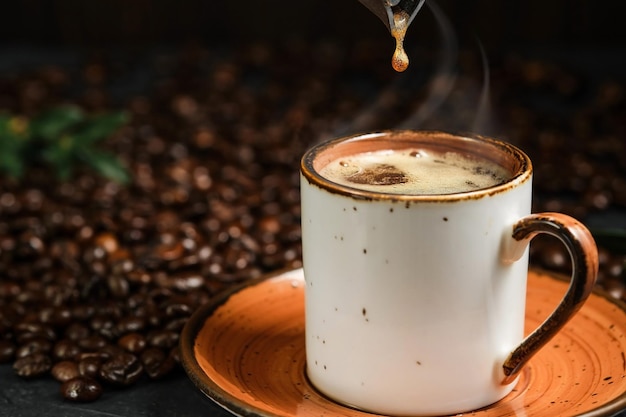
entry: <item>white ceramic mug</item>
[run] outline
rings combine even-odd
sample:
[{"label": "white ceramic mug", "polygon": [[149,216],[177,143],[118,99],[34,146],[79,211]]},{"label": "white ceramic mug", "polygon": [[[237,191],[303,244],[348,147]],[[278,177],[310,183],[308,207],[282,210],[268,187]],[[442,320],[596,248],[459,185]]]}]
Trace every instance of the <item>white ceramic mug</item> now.
[{"label": "white ceramic mug", "polygon": [[[551,338],[580,307],[593,287],[599,264],[594,240],[583,224],[561,213],[530,214],[532,166],[527,155],[510,144],[486,138],[457,136],[440,132],[399,131],[375,133],[338,139],[315,146],[304,155],[301,165],[303,260],[306,288],[306,338],[307,374],[314,386],[329,398],[355,408],[388,415],[436,415],[458,413],[484,407],[503,398],[514,388],[519,371],[529,358]],[[366,190],[359,184],[341,185],[319,174],[328,163],[357,154],[408,150],[417,153],[451,154],[496,164],[510,173],[505,182],[482,189],[445,194],[410,195]],[[571,254],[573,271],[570,288],[555,312],[532,334],[524,338],[525,300],[529,242],[538,232],[558,236]]]}]

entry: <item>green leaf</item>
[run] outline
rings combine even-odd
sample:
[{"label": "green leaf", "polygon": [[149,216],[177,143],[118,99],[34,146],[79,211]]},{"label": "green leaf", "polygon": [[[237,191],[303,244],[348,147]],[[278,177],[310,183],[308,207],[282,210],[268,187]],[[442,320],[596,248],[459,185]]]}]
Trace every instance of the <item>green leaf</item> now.
[{"label": "green leaf", "polygon": [[74,157],[74,148],[69,146],[52,146],[42,150],[42,158],[55,169],[57,177],[62,180],[67,180],[70,178],[73,171],[73,166],[76,161]]},{"label": "green leaf", "polygon": [[4,172],[10,176],[16,178],[21,178],[24,172],[24,166],[22,158],[18,155],[14,154],[10,152],[6,152],[2,149],[0,149],[0,171]]},{"label": "green leaf", "polygon": [[80,158],[101,175],[109,179],[119,183],[125,184],[130,181],[130,174],[118,158],[108,153],[91,148],[80,147],[78,154]]},{"label": "green leaf", "polygon": [[611,228],[601,229],[597,228],[590,230],[598,246],[605,248],[613,253],[622,255],[626,254],[626,229]]},{"label": "green leaf", "polygon": [[96,142],[107,138],[128,121],[127,113],[123,112],[115,112],[89,117],[77,106],[63,106],[50,109],[30,119],[0,111],[0,171],[16,177],[21,177],[33,162],[39,160],[48,164],[56,173],[60,180],[69,180],[77,163],[86,163],[100,175],[121,183],[130,182],[130,174],[116,157],[93,148]]},{"label": "green leaf", "polygon": [[114,113],[103,114],[88,119],[83,123],[73,132],[76,138],[76,141],[84,145],[91,144],[107,138],[129,120],[125,112],[116,112]]},{"label": "green leaf", "polygon": [[35,137],[40,138],[51,143],[55,141],[74,126],[83,121],[85,118],[84,114],[80,108],[73,106],[63,106],[50,109],[33,118],[30,124],[31,134]]},{"label": "green leaf", "polygon": [[26,118],[14,116],[5,116],[0,118],[0,140],[7,142],[13,142],[19,146],[24,146],[26,142],[30,139],[29,132],[29,123]]},{"label": "green leaf", "polygon": [[12,118],[3,118],[0,122],[0,171],[1,171],[15,178],[19,178],[23,175],[25,168],[25,151],[28,144],[23,136],[19,136],[21,132],[15,130],[12,124],[18,119]]},{"label": "green leaf", "polygon": [[12,116],[6,113],[0,113],[0,134],[8,130],[9,128],[9,121],[11,120]]}]

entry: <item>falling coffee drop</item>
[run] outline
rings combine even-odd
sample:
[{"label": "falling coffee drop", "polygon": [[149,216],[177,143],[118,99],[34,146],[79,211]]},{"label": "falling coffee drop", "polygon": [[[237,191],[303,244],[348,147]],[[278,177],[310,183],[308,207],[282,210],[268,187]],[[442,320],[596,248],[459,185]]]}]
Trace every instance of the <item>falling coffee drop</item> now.
[{"label": "falling coffee drop", "polygon": [[394,24],[391,33],[396,41],[396,47],[392,59],[392,67],[398,72],[404,72],[408,67],[409,63],[409,59],[404,49],[403,45],[410,17],[405,11],[394,12]]}]

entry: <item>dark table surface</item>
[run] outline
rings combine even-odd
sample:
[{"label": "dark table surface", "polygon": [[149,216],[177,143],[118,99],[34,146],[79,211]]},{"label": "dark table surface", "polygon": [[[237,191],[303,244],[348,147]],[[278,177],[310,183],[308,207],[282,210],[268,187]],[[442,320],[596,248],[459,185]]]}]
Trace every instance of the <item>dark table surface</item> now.
[{"label": "dark table surface", "polygon": [[42,416],[69,417],[87,416],[92,417],[114,417],[121,416],[147,417],[166,416],[171,417],[182,416],[186,417],[229,416],[229,413],[214,403],[197,390],[181,369],[163,381],[136,384],[131,390],[108,391],[95,403],[77,404],[63,401],[59,393],[59,383],[50,378],[27,381],[15,375],[10,365],[1,365],[0,370],[0,416],[13,417],[38,417]]}]

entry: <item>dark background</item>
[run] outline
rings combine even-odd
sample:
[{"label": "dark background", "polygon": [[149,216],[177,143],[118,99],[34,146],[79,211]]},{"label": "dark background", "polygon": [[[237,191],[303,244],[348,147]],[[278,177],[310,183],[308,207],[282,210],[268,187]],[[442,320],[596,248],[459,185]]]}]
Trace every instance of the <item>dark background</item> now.
[{"label": "dark background", "polygon": [[[196,39],[217,42],[248,41],[252,39],[276,40],[281,38],[296,36],[311,38],[333,37],[349,40],[386,34],[383,26],[373,22],[374,17],[355,0],[320,1],[316,0],[240,0],[236,1],[178,0],[90,0],[23,0],[3,3],[0,18],[0,39],[22,42],[34,42],[44,44],[134,44],[172,43]],[[626,3],[621,1],[567,0],[508,0],[440,0],[438,3],[448,16],[461,37],[477,36],[490,51],[510,48],[518,45],[552,43],[592,46],[624,45],[623,19],[626,15]],[[432,20],[423,13],[411,27],[412,37],[427,40],[433,29]]]}]

